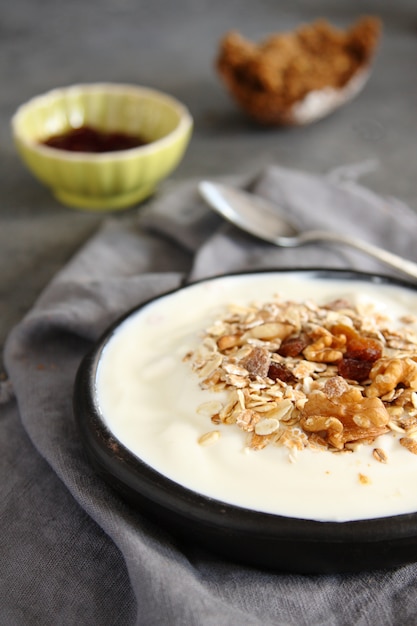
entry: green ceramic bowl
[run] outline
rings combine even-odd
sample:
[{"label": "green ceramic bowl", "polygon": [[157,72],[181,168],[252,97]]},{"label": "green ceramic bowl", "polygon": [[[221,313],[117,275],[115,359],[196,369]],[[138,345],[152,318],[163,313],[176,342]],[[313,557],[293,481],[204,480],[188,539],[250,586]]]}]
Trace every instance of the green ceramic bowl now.
[{"label": "green ceramic bowl", "polygon": [[[57,199],[66,205],[77,208],[93,210],[112,210],[121,209],[138,203],[153,193],[158,182],[170,174],[180,162],[191,136],[193,123],[191,116],[186,107],[172,97],[155,90],[138,86],[101,83],[97,84],[76,85],[51,91],[36,97],[19,107],[12,119],[12,130],[17,148],[28,169],[42,182],[51,188]],[[125,150],[99,153],[75,152],[45,146],[40,143],[53,135],[65,133],[83,126],[88,126],[100,131],[125,133],[142,137],[147,143],[142,146]]]}]

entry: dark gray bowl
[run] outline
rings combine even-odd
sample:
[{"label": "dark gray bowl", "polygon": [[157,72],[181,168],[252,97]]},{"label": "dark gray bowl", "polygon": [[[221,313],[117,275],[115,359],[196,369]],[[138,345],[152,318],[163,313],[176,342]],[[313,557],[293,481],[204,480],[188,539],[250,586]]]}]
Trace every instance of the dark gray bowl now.
[{"label": "dark gray bowl", "polygon": [[[101,418],[94,396],[94,386],[98,364],[104,347],[118,327],[125,319],[149,303],[144,303],[126,314],[110,328],[82,361],[77,374],[74,391],[74,410],[80,433],[88,458],[98,474],[120,494],[151,519],[186,542],[193,542],[230,560],[259,567],[295,573],[329,573],[350,572],[380,568],[390,568],[417,560],[417,513],[353,522],[321,522],[285,517],[248,510],[206,497],[181,486],[157,472],[134,455],[112,435]],[[404,281],[354,271],[310,269],[306,270],[294,270],[312,278],[334,278],[346,280],[359,280],[397,285],[415,291],[417,286]],[[276,273],[280,270],[269,270]]]}]

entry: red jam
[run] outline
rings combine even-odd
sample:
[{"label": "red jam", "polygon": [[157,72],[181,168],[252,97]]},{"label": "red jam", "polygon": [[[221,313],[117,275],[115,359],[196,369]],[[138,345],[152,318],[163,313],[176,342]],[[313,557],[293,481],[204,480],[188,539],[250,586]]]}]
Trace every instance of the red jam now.
[{"label": "red jam", "polygon": [[40,143],[53,148],[74,152],[97,153],[111,152],[130,149],[145,145],[149,143],[140,137],[131,135],[121,132],[107,132],[95,129],[88,126],[72,129],[64,133],[52,136]]}]

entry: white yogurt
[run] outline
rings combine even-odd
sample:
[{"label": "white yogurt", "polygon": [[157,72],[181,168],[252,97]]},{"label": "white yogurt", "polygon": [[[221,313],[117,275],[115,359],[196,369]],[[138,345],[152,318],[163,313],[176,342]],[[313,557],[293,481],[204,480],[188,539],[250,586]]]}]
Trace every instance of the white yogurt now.
[{"label": "white yogurt", "polygon": [[[404,448],[391,433],[379,438],[372,446],[363,446],[351,455],[305,449],[297,454],[296,462],[290,462],[287,448],[272,446],[256,451],[245,448],[246,436],[239,428],[222,424],[215,427],[222,434],[214,444],[207,446],[198,445],[198,437],[214,428],[208,416],[198,414],[197,409],[202,403],[220,397],[218,393],[200,389],[198,377],[182,359],[185,354],[199,343],[201,332],[220,316],[228,304],[270,300],[278,293],[286,299],[301,301],[309,299],[321,304],[336,298],[345,298],[354,303],[371,301],[394,318],[417,311],[417,292],[383,284],[327,279],[312,280],[304,273],[261,274],[230,277],[200,283],[155,301],[127,319],[107,343],[99,363],[96,382],[96,400],[103,420],[117,439],[147,464],[174,481],[201,494],[232,504],[254,510],[293,517],[323,521],[346,521],[375,518],[417,511],[417,457]],[[383,464],[372,458],[373,447],[382,447],[388,455],[388,463]],[[361,473],[370,481],[365,484],[360,480]]]}]

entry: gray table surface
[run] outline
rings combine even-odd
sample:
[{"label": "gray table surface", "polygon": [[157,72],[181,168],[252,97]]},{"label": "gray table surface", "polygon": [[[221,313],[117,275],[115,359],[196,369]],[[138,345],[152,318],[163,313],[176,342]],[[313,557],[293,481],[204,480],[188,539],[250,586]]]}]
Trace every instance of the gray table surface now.
[{"label": "gray table surface", "polygon": [[[417,52],[417,6],[414,0],[385,1],[333,0],[282,0],[242,1],[234,0],[153,0],[149,2],[137,0],[75,0],[66,3],[49,0],[20,0],[2,4],[0,11],[0,71],[2,86],[0,100],[1,201],[0,206],[0,348],[8,331],[30,307],[46,283],[98,226],[103,217],[62,207],[23,167],[14,148],[9,121],[17,106],[29,98],[57,86],[80,82],[109,81],[136,83],[161,89],[176,96],[188,106],[195,120],[195,131],[184,160],[171,178],[203,177],[253,171],[270,162],[320,173],[338,165],[374,160],[377,166],[364,182],[377,192],[396,196],[417,209],[416,178],[417,86],[415,67]],[[218,79],[213,64],[219,39],[228,29],[236,29],[249,38],[259,40],[273,31],[292,29],[301,23],[325,16],[336,25],[345,27],[363,13],[380,15],[384,25],[384,35],[371,80],[359,98],[332,116],[307,128],[267,131],[252,124],[236,108]]]}]

